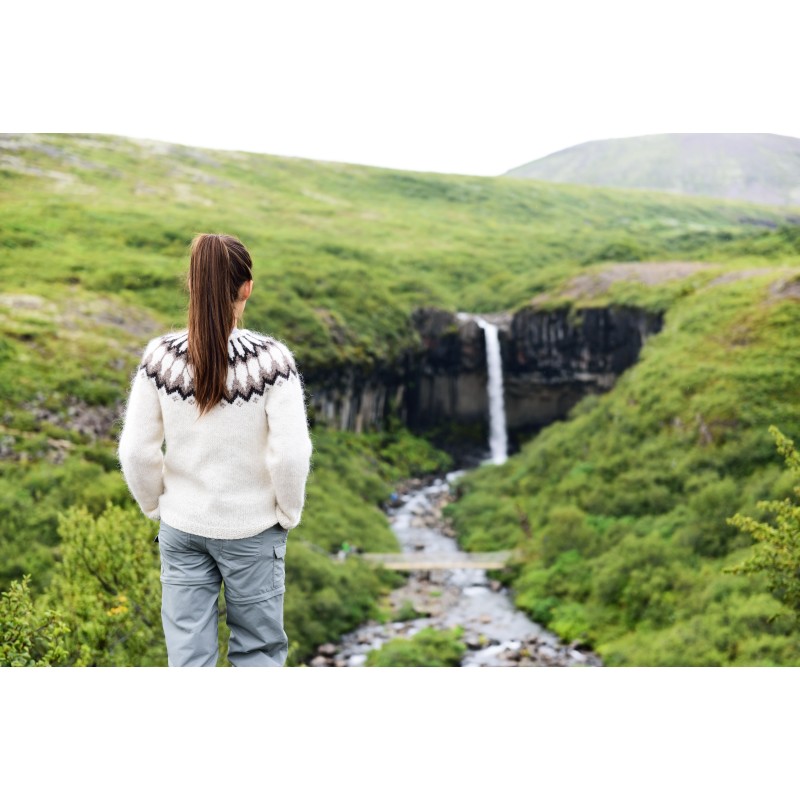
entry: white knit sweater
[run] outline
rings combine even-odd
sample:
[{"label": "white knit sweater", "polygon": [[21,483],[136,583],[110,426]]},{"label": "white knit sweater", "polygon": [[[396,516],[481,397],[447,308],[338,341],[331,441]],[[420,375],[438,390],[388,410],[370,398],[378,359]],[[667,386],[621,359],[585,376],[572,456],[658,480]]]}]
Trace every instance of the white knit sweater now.
[{"label": "white knit sweater", "polygon": [[246,538],[278,523],[287,530],[300,524],[312,452],[302,381],[291,352],[282,342],[264,334],[236,327],[229,336],[227,386],[233,401],[223,400],[199,419],[194,395],[192,365],[187,364],[188,329],[150,339],[132,379],[118,446],[118,458],[127,485],[145,515],[178,529],[211,538],[226,539]]}]

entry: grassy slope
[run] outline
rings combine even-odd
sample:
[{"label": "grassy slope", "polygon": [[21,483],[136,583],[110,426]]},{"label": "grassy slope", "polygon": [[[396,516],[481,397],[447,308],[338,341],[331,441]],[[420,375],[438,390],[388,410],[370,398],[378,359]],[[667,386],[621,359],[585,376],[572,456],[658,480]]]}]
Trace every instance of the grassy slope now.
[{"label": "grassy slope", "polygon": [[757,517],[756,500],[788,495],[790,484],[766,428],[773,422],[791,437],[800,434],[800,348],[796,334],[800,321],[800,302],[775,290],[787,273],[777,269],[745,280],[703,286],[679,299],[667,312],[664,330],[646,343],[639,362],[621,377],[610,394],[584,399],[565,421],[548,427],[502,467],[484,467],[461,481],[462,500],[447,508],[467,548],[519,547],[522,554],[512,580],[518,605],[565,638],[591,642],[611,664],[643,665],[710,664],[799,664],[800,648],[788,620],[766,621],[781,608],[757,580],[723,574],[722,567],[742,560],[751,542],[725,521],[737,510]]},{"label": "grassy slope", "polygon": [[[244,324],[291,341],[305,372],[340,361],[365,361],[393,355],[411,339],[406,316],[418,304],[477,311],[519,307],[537,292],[555,289],[567,278],[610,260],[674,258],[707,259],[731,267],[798,262],[793,229],[771,231],[740,219],[782,222],[780,211],[741,204],[673,198],[653,193],[593,190],[506,179],[434,175],[259,155],[140,144],[120,137],[42,135],[25,146],[0,152],[0,332],[0,442],[24,459],[0,461],[0,539],[4,581],[28,568],[45,584],[57,542],[55,511],[68,505],[85,504],[99,513],[107,497],[122,505],[131,501],[117,471],[112,439],[94,441],[74,431],[64,412],[71,402],[95,411],[118,408],[144,341],[159,330],[184,324],[185,307],[180,285],[192,233],[205,229],[240,235],[254,254],[256,286]],[[389,547],[389,532],[376,504],[389,485],[369,476],[391,451],[405,472],[435,463],[434,456],[400,432],[382,443],[316,429],[317,453],[302,532],[315,546],[332,549],[343,539],[373,550]],[[647,304],[675,308],[699,288],[696,280],[663,287],[619,286],[613,288]],[[641,372],[651,406],[675,376]],[[767,387],[759,412],[773,419],[779,395]],[[485,518],[476,512],[458,523],[471,537]],[[525,453],[504,469],[536,473]],[[690,336],[674,344],[676,369],[684,370],[681,348],[696,341]],[[789,351],[790,339],[777,334],[768,353]],[[539,438],[533,448],[550,437],[571,435],[571,422]],[[528,506],[538,486],[529,480],[522,491]],[[503,483],[501,503],[521,490]],[[762,459],[768,459],[769,446],[755,431]],[[615,484],[614,493],[624,505],[625,485]],[[577,467],[567,449],[564,471]],[[634,449],[642,445],[635,434],[625,442]],[[496,497],[484,507],[500,511]],[[587,442],[599,431],[589,426]]]}]

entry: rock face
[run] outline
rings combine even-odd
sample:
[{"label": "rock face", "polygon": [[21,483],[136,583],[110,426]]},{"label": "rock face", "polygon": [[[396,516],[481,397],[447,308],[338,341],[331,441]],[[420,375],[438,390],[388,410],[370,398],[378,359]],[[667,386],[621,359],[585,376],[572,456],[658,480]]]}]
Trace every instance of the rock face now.
[{"label": "rock face", "polygon": [[612,387],[618,375],[635,363],[645,339],[662,329],[663,315],[628,306],[586,307],[578,311],[563,309],[548,311],[526,308],[514,315],[503,355],[506,416],[509,429],[539,427],[562,417],[584,395],[608,390]]},{"label": "rock face", "polygon": [[327,374],[308,374],[304,376],[311,394],[310,402],[316,418],[322,418],[340,429],[359,431],[380,427],[393,408],[410,428],[420,430],[451,421],[484,424],[488,411],[486,392],[486,358],[484,334],[476,322],[439,309],[430,308],[415,311],[410,321],[419,339],[418,349],[404,352],[397,363],[379,365],[369,373],[358,367],[339,369]]},{"label": "rock face", "polygon": [[[339,369],[329,374],[306,374],[313,414],[340,429],[359,431],[381,427],[392,410],[414,431],[454,422],[489,427],[485,335],[472,316],[430,308],[416,310],[410,321],[419,337],[418,348],[405,352],[397,363],[380,365],[368,374],[356,367]],[[646,338],[662,329],[662,315],[629,306],[608,306],[576,310],[524,308],[515,314],[483,314],[486,320],[498,326],[503,365],[506,415],[509,431],[535,429],[563,417],[583,395],[609,390],[619,374],[634,363]]]},{"label": "rock face", "polygon": [[411,361],[413,366],[407,375],[407,392],[403,418],[412,429],[420,429],[452,421],[470,424],[485,422],[488,414],[486,356],[485,338],[483,332],[474,319],[435,309],[419,309],[412,317],[412,322],[421,339],[421,350]]},{"label": "rock face", "polygon": [[406,385],[403,376],[407,374],[407,368],[404,362],[393,366],[382,365],[368,373],[361,367],[341,366],[328,373],[304,372],[304,380],[310,394],[309,403],[310,415],[315,419],[322,419],[337,429],[361,432],[372,429],[381,429],[387,416],[393,408],[397,409],[402,419],[406,393]]}]

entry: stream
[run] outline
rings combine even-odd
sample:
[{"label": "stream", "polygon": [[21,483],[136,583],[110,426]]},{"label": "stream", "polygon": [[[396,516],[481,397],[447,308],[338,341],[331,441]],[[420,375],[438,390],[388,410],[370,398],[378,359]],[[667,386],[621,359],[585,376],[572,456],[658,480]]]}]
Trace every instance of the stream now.
[{"label": "stream", "polygon": [[[450,629],[460,626],[464,631],[462,641],[468,646],[460,665],[464,667],[513,666],[603,666],[597,654],[562,643],[557,635],[532,621],[514,606],[508,588],[488,578],[485,569],[469,569],[411,571],[407,583],[389,594],[393,615],[409,603],[418,611],[426,615],[412,620],[381,623],[369,622],[346,635],[337,643],[327,643],[320,646],[309,666],[359,667],[365,664],[368,652],[397,637],[409,637],[423,628]],[[459,549],[448,521],[441,514],[441,508],[453,499],[450,483],[465,471],[459,470],[426,482],[416,478],[397,490],[396,502],[387,512],[390,524],[403,551],[430,554],[454,553]]]},{"label": "stream", "polygon": [[[390,594],[392,618],[411,616],[399,611],[411,608],[421,616],[408,620],[383,623],[370,622],[343,637],[340,642],[321,644],[310,666],[358,667],[366,664],[368,652],[397,637],[410,637],[425,627],[448,630],[461,626],[467,648],[459,666],[468,667],[497,666],[603,666],[597,654],[562,643],[557,635],[532,621],[516,608],[507,588],[498,581],[488,579],[485,569],[459,568],[447,570],[411,571],[407,583]],[[440,512],[443,506],[455,499],[451,491],[451,482],[467,470],[460,469],[429,481],[412,480],[396,490],[396,500],[387,511],[391,527],[403,552],[445,557],[459,550],[453,530]],[[490,462],[503,465],[509,455],[504,407],[503,366],[497,326],[477,314],[459,313],[461,319],[472,318],[484,331],[486,346]],[[468,457],[463,463],[469,464],[473,459]]]}]

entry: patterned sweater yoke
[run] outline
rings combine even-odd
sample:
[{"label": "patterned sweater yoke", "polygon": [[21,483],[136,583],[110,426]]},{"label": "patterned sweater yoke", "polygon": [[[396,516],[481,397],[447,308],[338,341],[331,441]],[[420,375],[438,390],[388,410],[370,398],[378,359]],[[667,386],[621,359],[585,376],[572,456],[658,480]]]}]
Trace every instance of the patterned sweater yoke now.
[{"label": "patterned sweater yoke", "polygon": [[[274,385],[280,379],[288,380],[292,374],[300,378],[292,353],[285,345],[272,337],[243,329],[236,336],[236,330],[228,341],[228,369],[227,387],[231,402],[241,401],[249,402],[254,395],[263,396],[267,388]],[[146,350],[140,366],[159,389],[164,389],[167,395],[177,394],[183,401],[194,397],[194,390],[192,365],[188,363],[188,330],[166,334],[151,341]]]}]

